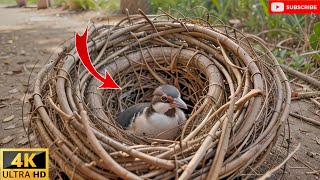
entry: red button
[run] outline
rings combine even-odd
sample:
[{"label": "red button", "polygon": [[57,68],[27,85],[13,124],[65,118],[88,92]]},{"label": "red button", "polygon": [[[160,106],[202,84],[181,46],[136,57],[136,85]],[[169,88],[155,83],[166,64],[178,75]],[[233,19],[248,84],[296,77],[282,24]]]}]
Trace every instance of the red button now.
[{"label": "red button", "polygon": [[269,0],[269,14],[320,14],[320,0],[303,0],[305,1],[297,0]]}]

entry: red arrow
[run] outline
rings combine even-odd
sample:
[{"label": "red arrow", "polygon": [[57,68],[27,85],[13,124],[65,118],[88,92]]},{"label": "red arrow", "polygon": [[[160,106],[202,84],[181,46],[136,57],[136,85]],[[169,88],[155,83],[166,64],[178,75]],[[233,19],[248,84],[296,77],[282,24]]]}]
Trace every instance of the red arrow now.
[{"label": "red arrow", "polygon": [[121,89],[121,88],[113,79],[110,75],[106,69],[105,76],[105,78],[100,75],[95,68],[92,63],[88,52],[87,41],[88,28],[87,26],[85,32],[81,35],[78,34],[80,33],[76,33],[75,40],[76,49],[81,61],[86,68],[94,77],[102,82],[102,86],[101,84],[98,88],[101,89]]}]

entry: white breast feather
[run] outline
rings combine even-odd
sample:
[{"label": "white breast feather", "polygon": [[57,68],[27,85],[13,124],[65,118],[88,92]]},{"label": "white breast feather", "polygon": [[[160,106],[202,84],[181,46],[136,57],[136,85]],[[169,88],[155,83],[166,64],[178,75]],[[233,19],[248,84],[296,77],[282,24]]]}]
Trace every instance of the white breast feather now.
[{"label": "white breast feather", "polygon": [[168,111],[168,110],[172,108],[169,103],[158,102],[152,105],[152,106],[155,111],[159,113],[164,113]]},{"label": "white breast feather", "polygon": [[129,130],[133,133],[140,136],[145,136],[160,139],[167,139],[171,140],[175,139],[179,130],[178,125],[185,121],[186,119],[185,115],[183,111],[177,108],[175,118],[171,118],[169,117],[164,114],[158,113],[154,113],[150,116],[148,120],[146,120],[145,112],[140,116],[139,116],[135,119],[135,123],[133,124]]}]

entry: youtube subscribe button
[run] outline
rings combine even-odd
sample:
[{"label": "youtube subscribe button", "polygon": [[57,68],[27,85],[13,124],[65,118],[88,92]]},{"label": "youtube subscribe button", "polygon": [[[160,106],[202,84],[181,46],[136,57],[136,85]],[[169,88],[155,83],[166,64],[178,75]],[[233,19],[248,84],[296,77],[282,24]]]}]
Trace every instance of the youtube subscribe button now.
[{"label": "youtube subscribe button", "polygon": [[304,0],[306,1],[298,0],[269,0],[269,13],[272,14],[320,14],[320,0]]}]

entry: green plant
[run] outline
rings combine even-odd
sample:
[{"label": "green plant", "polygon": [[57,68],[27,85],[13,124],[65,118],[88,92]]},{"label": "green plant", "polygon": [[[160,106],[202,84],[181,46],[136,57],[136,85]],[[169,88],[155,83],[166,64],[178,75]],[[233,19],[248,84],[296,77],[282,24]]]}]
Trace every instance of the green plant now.
[{"label": "green plant", "polygon": [[[211,6],[211,0],[192,0],[188,1],[182,0],[150,0],[151,8],[152,6],[152,11],[153,13],[157,13],[159,8],[177,17],[187,16],[190,17],[202,17],[207,10],[204,10],[212,7]],[[203,7],[201,8],[196,8],[198,7]]]},{"label": "green plant", "polygon": [[[266,35],[273,37],[282,37],[297,36],[304,33],[302,28],[305,24],[305,15],[273,15],[269,14],[268,5],[268,0],[192,0],[188,1],[180,0],[150,0],[151,6],[154,13],[158,12],[159,7],[166,11],[170,11],[173,15],[177,15],[182,16],[178,13],[175,14],[175,11],[171,9],[179,10],[183,15],[202,17],[204,12],[203,9],[194,7],[201,6],[205,7],[212,16],[210,22],[211,24],[220,23],[220,19],[227,25],[230,19],[236,19],[240,20],[243,29],[252,33],[260,32],[266,30],[272,30]],[[193,11],[189,13],[191,9]],[[286,32],[292,32],[289,34]]]},{"label": "green plant", "polygon": [[308,70],[314,66],[314,65],[315,64],[310,61],[308,61],[302,56],[295,51],[288,50],[286,49],[281,49],[277,48],[272,51],[273,54],[277,59],[280,64],[285,64],[286,61],[290,61],[288,65],[291,67],[295,69]]},{"label": "green plant", "polygon": [[316,60],[320,61],[320,56],[318,51],[320,48],[320,22],[318,22],[314,24],[313,28],[313,32],[309,37],[309,41],[311,49],[312,50],[316,52],[314,53],[312,53],[313,58],[318,59]]},{"label": "green plant", "polygon": [[293,51],[287,54],[290,54],[291,63],[290,61],[289,66],[293,67],[295,69],[301,69],[299,68],[303,67],[305,60],[304,58],[300,56],[297,52]]},{"label": "green plant", "polygon": [[17,2],[14,0],[0,0],[0,4],[4,4],[8,5],[9,4],[14,4]]},{"label": "green plant", "polygon": [[114,14],[119,12],[120,4],[120,0],[99,0],[98,6],[101,7],[102,7],[101,10],[109,13],[110,14]]},{"label": "green plant", "polygon": [[55,4],[59,6],[65,3],[70,8],[76,10],[80,9],[89,10],[94,10],[108,12],[110,15],[119,11],[120,1],[121,0],[55,0]]},{"label": "green plant", "polygon": [[71,9],[95,9],[97,8],[96,3],[92,0],[66,0],[67,3]]},{"label": "green plant", "polygon": [[289,59],[291,59],[291,63],[290,61],[289,66],[295,69],[308,70],[315,65],[313,64],[315,63],[310,62],[312,61],[307,61],[306,58],[300,55],[295,51],[290,51],[292,52],[286,53],[290,56]]},{"label": "green plant", "polygon": [[173,0],[169,1],[163,0],[150,0],[150,1],[152,8],[152,12],[156,13],[157,11],[158,13],[158,8],[162,8],[165,11],[169,11],[171,7],[172,8],[179,4],[180,2],[180,0]]},{"label": "green plant", "polygon": [[274,49],[272,52],[273,54],[277,59],[280,64],[284,64],[285,62],[285,58],[288,58],[285,56],[289,55],[287,54],[287,50],[286,49],[282,50],[278,48]]},{"label": "green plant", "polygon": [[54,6],[55,6],[59,7],[64,5],[65,4],[65,0],[53,0],[53,2]]},{"label": "green plant", "polygon": [[[0,0],[0,4],[16,4],[16,0]],[[37,2],[37,0],[27,0],[27,5],[34,4],[38,3]]]},{"label": "green plant", "polygon": [[[307,16],[302,14],[280,15],[282,14],[269,14],[268,4],[268,0],[192,0],[188,1],[178,0],[150,0],[154,14],[156,13],[159,7],[175,16],[182,17],[182,15],[176,12],[173,8],[179,11],[184,15],[188,15],[188,17],[194,17],[192,16],[202,17],[205,12],[203,8],[197,8],[197,6],[203,6],[212,15],[209,22],[212,24],[223,23],[228,24],[232,19],[239,20],[240,24],[239,30],[252,33],[257,33],[260,37],[265,38],[268,43],[273,44],[282,41],[287,43],[280,46],[288,46],[288,49],[304,47],[303,46],[307,36],[306,31],[309,22]],[[275,49],[273,53],[274,53],[280,63],[285,63],[285,61],[290,60],[290,66],[296,68],[309,69],[313,64],[297,54],[295,50]],[[320,22],[315,25],[313,35],[310,36],[310,43],[313,50],[318,50],[320,45]],[[314,56],[320,60],[319,54],[314,53]],[[293,46],[299,44],[299,47]]]},{"label": "green plant", "polygon": [[37,0],[27,0],[27,4],[30,4],[28,5],[33,4],[37,4]]}]

